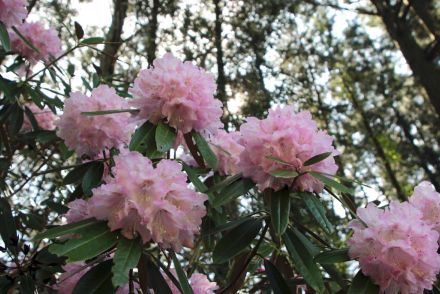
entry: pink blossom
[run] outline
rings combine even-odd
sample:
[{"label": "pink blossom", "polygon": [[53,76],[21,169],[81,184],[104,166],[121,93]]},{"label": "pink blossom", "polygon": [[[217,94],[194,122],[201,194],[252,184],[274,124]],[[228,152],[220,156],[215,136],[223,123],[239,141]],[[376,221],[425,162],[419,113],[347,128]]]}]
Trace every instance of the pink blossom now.
[{"label": "pink blossom", "polygon": [[189,62],[182,62],[171,54],[167,53],[161,59],[156,59],[153,63],[154,67],[142,70],[134,82],[134,86],[131,91],[135,99],[131,101],[132,105],[140,109],[138,117],[141,120],[148,120],[155,124],[162,119],[166,119],[168,124],[180,132],[187,133],[193,130],[199,131],[206,130],[214,131],[222,126],[220,119],[222,115],[222,103],[213,97],[216,89],[213,75],[206,72]]},{"label": "pink blossom", "polygon": [[108,220],[108,224],[111,230],[121,229],[124,236],[131,239],[137,235],[141,236],[144,242],[152,240],[164,248],[171,247],[177,251],[183,246],[192,247],[194,234],[198,233],[202,218],[206,213],[206,209],[203,203],[207,200],[207,196],[196,192],[188,188],[186,175],[181,170],[181,165],[175,161],[167,160],[162,160],[154,167],[149,159],[136,152],[124,152],[114,158],[115,166],[112,170],[114,177],[105,177],[106,184],[94,189],[89,208],[90,214],[98,219]]},{"label": "pink blossom", "polygon": [[[189,283],[192,289],[194,294],[214,294],[216,289],[220,289],[215,282],[210,282],[205,274],[194,273],[189,280]],[[168,276],[168,275],[164,273],[162,274],[170,289],[173,294],[180,294],[181,292]],[[170,271],[174,277],[178,277],[174,269],[170,269]]]},{"label": "pink blossom", "polygon": [[[55,128],[55,121],[58,117],[47,107],[42,108],[44,109],[40,109],[39,107],[32,103],[25,104],[33,114],[36,121],[40,129],[45,130],[54,130]],[[25,113],[23,124],[21,130],[25,132],[31,131],[32,130],[32,126],[29,119],[27,115]]]},{"label": "pink blossom", "polygon": [[219,162],[218,170],[220,174],[225,175],[233,175],[239,173],[238,165],[240,158],[240,154],[243,152],[244,148],[239,142],[240,138],[240,132],[234,132],[228,133],[224,131],[220,130],[214,135],[210,136],[209,143]]},{"label": "pink blossom", "polygon": [[422,220],[422,214],[409,203],[392,202],[387,209],[379,209],[373,204],[368,204],[366,208],[360,208],[356,211],[360,220],[353,220],[349,225],[355,231],[348,243],[350,257],[358,259],[363,274],[370,277],[375,284],[379,285],[382,293],[390,294],[405,293],[422,293],[424,289],[431,289],[437,274],[440,270],[440,257],[437,253],[438,246],[437,242],[438,234],[431,226]]},{"label": "pink blossom", "polygon": [[25,0],[0,0],[0,21],[4,23],[8,27],[15,26],[19,26],[27,16],[27,11],[26,6],[27,4]]},{"label": "pink blossom", "polygon": [[[324,131],[318,130],[317,125],[312,119],[311,114],[306,111],[295,113],[293,106],[280,107],[270,110],[267,118],[262,120],[250,116],[240,129],[241,135],[241,143],[245,150],[241,153],[239,166],[244,176],[252,178],[261,190],[268,188],[278,190],[284,186],[292,184],[292,179],[282,179],[271,176],[270,172],[278,169],[295,170],[301,173],[309,171],[316,171],[332,175],[336,174],[337,168],[333,156],[339,155],[332,145],[333,138]],[[324,184],[307,173],[296,178],[293,185],[297,190],[321,192]],[[332,152],[332,155],[317,163],[307,166],[303,165],[309,158],[327,152]],[[266,157],[274,157],[288,163],[288,165],[276,162]]]},{"label": "pink blossom", "polygon": [[78,155],[87,155],[90,157],[94,157],[102,153],[103,150],[120,147],[129,141],[131,134],[134,130],[134,125],[129,123],[130,117],[130,113],[117,113],[102,115],[89,116],[81,114],[83,112],[102,111],[107,110],[128,109],[128,103],[116,94],[115,90],[105,85],[101,85],[93,90],[91,96],[89,97],[79,92],[72,92],[70,98],[65,101],[64,112],[57,124],[58,128],[57,135],[64,140],[67,146],[76,151]]},{"label": "pink blossom", "polygon": [[426,181],[422,181],[419,185],[415,187],[413,195],[409,198],[409,202],[418,209],[419,209],[423,216],[423,220],[428,223],[432,225],[436,231],[440,233],[440,193],[437,192],[432,184]]},{"label": "pink blossom", "polygon": [[14,31],[10,30],[11,47],[13,52],[17,53],[28,60],[31,65],[35,65],[40,59],[45,62],[49,62],[51,57],[56,57],[60,55],[61,51],[61,42],[56,31],[52,28],[46,30],[41,23],[36,22],[32,23],[24,23],[16,28],[38,51],[36,51],[26,44]]},{"label": "pink blossom", "polygon": [[88,202],[85,200],[81,199],[77,199],[73,201],[72,201],[67,205],[69,209],[65,216],[67,220],[67,223],[72,223],[80,221],[91,217],[89,213],[88,206]]},{"label": "pink blossom", "polygon": [[85,262],[76,262],[74,263],[69,263],[63,266],[64,273],[61,274],[59,278],[59,283],[56,288],[60,294],[71,294],[74,288],[83,275],[88,271],[88,267],[85,267]]}]

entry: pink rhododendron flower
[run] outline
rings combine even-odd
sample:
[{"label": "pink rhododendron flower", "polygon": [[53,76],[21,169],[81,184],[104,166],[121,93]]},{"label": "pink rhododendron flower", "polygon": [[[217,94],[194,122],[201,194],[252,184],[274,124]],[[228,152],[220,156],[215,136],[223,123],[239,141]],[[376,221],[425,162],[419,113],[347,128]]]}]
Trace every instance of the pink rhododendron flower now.
[{"label": "pink rhododendron flower", "polygon": [[[210,282],[205,274],[194,273],[189,280],[189,283],[192,289],[194,294],[214,294],[216,289],[220,289],[215,282]],[[173,294],[180,294],[181,292],[172,281],[167,274],[164,273],[162,274],[170,289]],[[174,268],[169,270],[176,278],[177,276]]]},{"label": "pink rhododendron flower", "polygon": [[422,220],[422,214],[409,203],[391,202],[390,207],[383,210],[370,203],[366,208],[360,208],[356,211],[360,220],[353,220],[349,226],[355,230],[352,238],[348,241],[350,257],[358,259],[363,274],[370,277],[375,284],[379,285],[382,293],[390,294],[407,293],[422,293],[424,289],[431,289],[436,277],[440,270],[440,257],[437,253],[438,245],[438,234],[431,226]]},{"label": "pink rhododendron flower", "polygon": [[28,60],[33,66],[40,60],[46,62],[50,61],[50,58],[59,56],[61,52],[61,42],[56,31],[53,28],[45,29],[41,23],[35,22],[33,23],[24,23],[17,27],[18,31],[38,50],[38,52],[28,46],[14,31],[10,30],[11,48],[13,52],[17,53]]},{"label": "pink rhododendron flower", "polygon": [[243,152],[244,148],[239,142],[240,138],[240,132],[234,132],[228,133],[224,131],[220,130],[214,135],[210,136],[209,141],[211,148],[216,155],[219,162],[218,170],[220,174],[225,175],[233,175],[239,173],[238,165],[240,158],[240,154]]},{"label": "pink rhododendron flower", "polygon": [[131,134],[134,130],[135,125],[129,123],[130,113],[117,113],[102,115],[89,116],[81,114],[83,112],[102,111],[107,110],[128,109],[128,103],[116,94],[115,90],[105,85],[101,85],[93,90],[91,96],[89,97],[79,92],[72,92],[70,98],[65,101],[64,112],[57,124],[58,128],[57,135],[64,140],[66,145],[70,148],[76,151],[78,155],[87,155],[92,158],[102,153],[103,150],[110,149],[114,147],[118,148],[129,141]]},{"label": "pink rhododendron flower", "polygon": [[134,86],[131,91],[135,99],[131,101],[132,105],[140,109],[138,117],[141,120],[148,120],[155,123],[165,118],[170,126],[183,133],[187,133],[193,130],[199,131],[206,130],[214,131],[222,126],[220,119],[222,115],[222,103],[213,97],[216,87],[213,75],[206,72],[189,62],[182,62],[171,54],[167,53],[161,59],[156,59],[153,63],[154,67],[147,69],[141,71],[134,82]]},{"label": "pink rhododendron flower", "polygon": [[72,223],[80,221],[91,217],[89,213],[88,204],[89,203],[85,200],[81,199],[76,199],[76,200],[69,202],[67,205],[69,209],[67,213],[65,215],[67,222],[68,223]]},{"label": "pink rhododendron flower", "polygon": [[154,167],[149,159],[136,152],[124,152],[114,158],[115,166],[112,170],[114,178],[109,176],[104,179],[106,183],[97,188],[93,189],[93,196],[90,200],[89,212],[98,219],[108,220],[109,227],[113,230],[122,229],[122,234],[128,238],[134,238],[138,233],[145,243],[152,240],[164,248],[172,248],[179,251],[182,246],[192,247],[194,234],[198,233],[202,218],[206,213],[206,209],[203,203],[207,200],[207,196],[189,189],[186,181],[187,177],[181,170],[181,165],[175,161],[167,160],[162,160]]},{"label": "pink rhododendron flower", "polygon": [[16,26],[20,25],[27,16],[27,11],[26,6],[27,4],[25,0],[0,0],[0,21],[4,23],[7,27]]},{"label": "pink rhododendron flower", "polygon": [[[55,121],[58,117],[47,107],[43,107],[45,108],[41,109],[37,106],[35,104],[29,103],[30,104],[26,104],[26,105],[33,114],[35,118],[40,129],[45,130],[54,130],[55,128]],[[21,130],[25,132],[31,131],[32,130],[32,126],[29,119],[27,115],[25,113],[23,123]]]},{"label": "pink rhododendron flower", "polygon": [[423,220],[428,223],[432,225],[436,231],[440,233],[440,193],[437,192],[432,184],[426,181],[422,181],[419,185],[415,187],[413,195],[409,198],[409,202],[418,209],[419,209],[423,216]]},{"label": "pink rhododendron flower", "polygon": [[[292,179],[282,179],[271,176],[270,172],[278,169],[295,170],[301,173],[308,171],[316,171],[332,175],[336,173],[338,168],[332,156],[339,155],[332,145],[333,138],[324,131],[318,130],[317,125],[312,119],[311,114],[306,111],[295,113],[293,105],[269,110],[268,118],[261,120],[250,116],[240,129],[241,135],[241,143],[245,150],[241,153],[239,166],[244,176],[252,178],[261,190],[268,188],[278,190],[284,186],[292,184]],[[304,191],[319,192],[323,190],[323,184],[307,173],[296,178],[294,182],[294,188]],[[332,152],[332,155],[317,163],[307,166],[303,165],[309,158],[327,152]],[[278,158],[290,165],[279,163],[267,158],[268,156]]]}]

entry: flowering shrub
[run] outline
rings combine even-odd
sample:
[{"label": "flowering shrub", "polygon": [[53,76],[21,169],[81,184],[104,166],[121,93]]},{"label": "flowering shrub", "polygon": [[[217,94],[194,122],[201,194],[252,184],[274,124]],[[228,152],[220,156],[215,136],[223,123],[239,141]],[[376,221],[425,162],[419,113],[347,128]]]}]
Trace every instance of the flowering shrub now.
[{"label": "flowering shrub", "polygon": [[[224,128],[221,120],[222,104],[215,96],[216,86],[214,76],[189,61],[184,62],[169,53],[155,60],[152,67],[141,71],[135,80],[125,82],[100,75],[100,69],[96,64],[91,84],[82,76],[84,90],[72,91],[71,79],[76,75],[74,64],[68,64],[66,70],[58,61],[77,49],[93,47],[102,43],[101,37],[84,38],[84,30],[75,22],[75,45],[62,52],[57,32],[38,23],[23,22],[27,15],[22,1],[0,0],[0,62],[13,62],[0,77],[2,105],[0,111],[0,149],[6,153],[0,159],[0,182],[3,194],[0,199],[0,288],[2,293],[164,293],[207,294],[252,292],[298,293],[304,291],[316,293],[420,293],[433,287],[440,271],[439,240],[440,195],[428,181],[418,185],[409,201],[400,203],[393,200],[385,209],[372,204],[356,209],[353,194],[358,182],[336,175],[338,168],[334,157],[340,155],[333,146],[333,138],[324,130],[319,130],[309,111],[297,111],[294,105],[272,107],[264,120],[249,116],[239,128]],[[350,225],[330,223],[323,199],[338,200],[351,215]],[[36,198],[18,192],[36,177],[43,177],[43,182],[26,190]],[[31,74],[19,75],[23,59],[29,65],[42,68]],[[326,237],[332,234],[347,240],[348,248],[335,249],[346,241],[331,244]],[[360,269],[355,275],[352,267],[337,266],[333,264],[356,260]],[[24,178],[24,183],[17,191],[12,179]],[[36,171],[20,171],[25,166],[39,167]],[[26,210],[13,207],[18,203],[28,203]],[[60,83],[63,89],[52,89]],[[90,95],[82,94],[88,88]]]}]

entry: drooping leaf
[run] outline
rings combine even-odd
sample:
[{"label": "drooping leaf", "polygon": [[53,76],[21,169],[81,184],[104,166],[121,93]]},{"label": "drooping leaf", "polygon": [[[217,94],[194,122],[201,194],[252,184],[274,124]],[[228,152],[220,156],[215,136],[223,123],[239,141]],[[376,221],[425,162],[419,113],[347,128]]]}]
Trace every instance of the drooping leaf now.
[{"label": "drooping leaf", "polygon": [[125,285],[129,280],[129,270],[135,267],[138,262],[142,252],[142,247],[139,239],[131,239],[121,238],[118,243],[115,255],[114,254],[112,272],[113,273],[112,282],[115,287]]},{"label": "drooping leaf", "polygon": [[283,294],[290,293],[290,290],[286,282],[281,274],[278,270],[270,261],[265,259],[264,262],[265,272],[269,280],[271,287],[274,292],[274,294]]},{"label": "drooping leaf", "polygon": [[82,27],[79,23],[75,21],[74,24],[75,30],[75,34],[78,40],[82,39],[84,36],[84,31]]},{"label": "drooping leaf", "polygon": [[324,284],[320,270],[309,251],[300,239],[296,235],[291,229],[287,229],[285,234],[283,235],[283,239],[290,256],[293,264],[298,271],[303,277],[308,284],[319,293],[324,292]]},{"label": "drooping leaf", "polygon": [[25,37],[21,34],[17,28],[13,26],[12,29],[17,35],[26,45],[37,53],[39,53],[39,50]]},{"label": "drooping leaf", "polygon": [[271,171],[270,174],[271,175],[275,177],[280,178],[292,179],[298,176],[299,174],[297,171],[293,170],[276,169],[276,170]]},{"label": "drooping leaf", "polygon": [[8,117],[8,127],[10,134],[14,135],[18,133],[22,127],[24,119],[24,113],[22,108],[16,103],[14,103],[14,104],[10,106],[11,110]]},{"label": "drooping leaf", "polygon": [[361,270],[359,270],[359,271],[354,278],[353,277],[352,283],[347,293],[348,294],[378,294],[379,292],[379,287],[371,282],[371,281],[368,277],[364,276]]},{"label": "drooping leaf", "polygon": [[63,182],[65,185],[69,184],[73,184],[82,181],[82,179],[85,174],[94,163],[95,162],[89,162],[85,163],[76,167],[72,170],[64,177]]},{"label": "drooping leaf", "polygon": [[253,218],[251,217],[253,216],[247,216],[249,217],[245,217],[234,220],[228,222],[217,226],[211,230],[206,233],[208,234],[214,234],[219,233],[223,231],[230,230],[247,221]]},{"label": "drooping leaf", "polygon": [[234,175],[226,178],[220,182],[216,183],[216,184],[209,188],[207,192],[210,193],[220,191],[225,188],[225,187],[230,185],[243,177],[241,173],[238,174]]},{"label": "drooping leaf", "polygon": [[98,162],[94,162],[88,169],[87,171],[84,175],[82,179],[82,188],[85,195],[91,195],[91,189],[97,186],[98,186],[101,181],[104,170],[104,163],[99,161]]},{"label": "drooping leaf", "polygon": [[110,231],[106,223],[99,222],[94,225],[87,228],[87,230],[82,229],[75,233],[81,234],[79,238],[70,239],[63,244],[53,244],[49,247],[49,251],[60,256],[67,256],[69,262],[84,260],[86,260],[94,257],[109,249],[115,245],[117,241],[117,233]]},{"label": "drooping leaf", "polygon": [[162,122],[159,122],[156,129],[155,136],[156,145],[158,150],[162,152],[166,152],[173,147],[177,135],[175,130],[168,125]]},{"label": "drooping leaf", "polygon": [[0,235],[3,241],[8,248],[14,247],[11,241],[11,237],[12,239],[16,238],[16,228],[15,223],[12,212],[11,207],[7,199],[3,198],[0,198]]},{"label": "drooping leaf", "polygon": [[9,35],[5,25],[3,22],[0,22],[0,42],[5,52],[9,52],[11,49],[11,47]]},{"label": "drooping leaf", "polygon": [[25,113],[31,125],[33,130],[39,130],[38,122],[37,121],[32,111],[26,105],[25,109]]},{"label": "drooping leaf", "polygon": [[223,238],[219,240],[213,252],[213,257],[214,263],[223,263],[227,261],[233,257],[237,255],[248,247],[257,236],[262,226],[262,220],[252,218],[240,224],[224,235]]},{"label": "drooping leaf", "polygon": [[183,168],[183,169],[186,173],[188,177],[192,183],[198,191],[203,193],[207,192],[208,188],[199,178],[199,177],[195,171],[191,167],[184,163],[182,164]]},{"label": "drooping leaf", "polygon": [[171,290],[159,269],[159,267],[145,254],[140,257],[141,259],[138,266],[139,280],[141,288],[143,293],[147,293],[147,288],[152,288],[155,294],[172,294]]},{"label": "drooping leaf", "polygon": [[353,190],[338,182],[328,177],[317,172],[309,172],[310,176],[311,175],[322,182],[327,186],[335,189],[341,192],[351,194],[353,193]]},{"label": "drooping leaf", "polygon": [[305,193],[298,193],[303,200],[306,205],[307,208],[312,215],[322,228],[328,233],[332,233],[333,231],[333,226],[326,216],[326,212],[320,200],[313,194],[304,192]]},{"label": "drooping leaf", "polygon": [[156,126],[147,121],[141,126],[137,129],[132,137],[129,147],[130,150],[133,151],[145,152],[146,150],[150,150],[154,151],[156,149],[155,142],[155,134]]},{"label": "drooping leaf", "polygon": [[73,290],[72,294],[99,294],[108,293],[110,294],[115,292],[112,284],[111,279],[112,271],[111,273],[112,264],[112,260],[107,260],[92,268],[86,273],[80,279]]},{"label": "drooping leaf", "polygon": [[312,165],[316,163],[320,162],[324,160],[332,154],[332,152],[324,152],[326,153],[319,154],[312,157],[304,162],[303,165],[306,166]]},{"label": "drooping leaf", "polygon": [[289,190],[288,188],[284,188],[278,191],[273,192],[270,198],[270,208],[271,218],[272,224],[276,234],[280,236],[284,233],[289,223],[290,205],[290,201]]},{"label": "drooping leaf", "polygon": [[206,162],[209,167],[215,170],[217,169],[218,165],[218,160],[215,154],[210,147],[203,136],[196,132],[192,132],[192,136],[199,151],[203,158]]},{"label": "drooping leaf", "polygon": [[171,254],[174,266],[176,271],[177,277],[179,281],[183,294],[193,294],[193,291],[190,285],[187,277],[181,266],[179,261],[176,256],[174,252],[171,252]]},{"label": "drooping leaf", "polygon": [[19,278],[19,293],[26,294],[34,294],[35,292],[35,282],[33,278],[29,275],[28,274],[20,277]]},{"label": "drooping leaf", "polygon": [[213,200],[211,204],[215,208],[230,202],[231,201],[239,196],[246,194],[249,190],[255,186],[255,183],[251,180],[247,178],[243,178],[239,180],[234,182],[230,185],[227,186],[222,190],[220,192]]},{"label": "drooping leaf", "polygon": [[315,256],[315,261],[321,264],[330,264],[344,262],[351,260],[351,259],[348,254],[348,249],[346,248],[344,249],[338,249],[325,251]]},{"label": "drooping leaf", "polygon": [[81,42],[81,44],[88,45],[100,44],[105,42],[105,39],[101,37],[91,37],[89,38],[83,39]]}]

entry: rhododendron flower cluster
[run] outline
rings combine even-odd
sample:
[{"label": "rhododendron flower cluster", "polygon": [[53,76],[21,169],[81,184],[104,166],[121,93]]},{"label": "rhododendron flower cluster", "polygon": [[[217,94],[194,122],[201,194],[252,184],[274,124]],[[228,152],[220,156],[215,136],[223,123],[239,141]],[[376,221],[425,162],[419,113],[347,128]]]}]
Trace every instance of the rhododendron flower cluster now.
[{"label": "rhododendron flower cluster", "polygon": [[156,59],[153,63],[154,67],[148,69],[142,70],[134,82],[134,86],[131,91],[135,99],[131,101],[132,105],[140,109],[138,117],[141,120],[148,120],[153,123],[156,123],[162,119],[166,119],[168,124],[180,132],[187,133],[193,130],[199,131],[208,130],[213,132],[222,126],[220,119],[222,115],[222,103],[213,97],[216,87],[213,76],[189,62],[182,62],[171,54],[167,53],[163,58]]},{"label": "rhododendron flower cluster", "polygon": [[17,53],[28,60],[31,65],[35,65],[39,60],[46,62],[50,61],[51,57],[58,57],[61,52],[61,42],[55,29],[45,29],[41,23],[35,22],[33,23],[24,23],[17,27],[18,31],[39,51],[36,51],[27,44],[11,29],[9,33],[11,41],[11,48],[13,52]]},{"label": "rhododendron flower cluster", "polygon": [[[36,105],[32,103],[28,103],[30,104],[26,104],[26,105],[32,113],[40,129],[45,130],[54,130],[55,128],[55,121],[58,117],[47,107],[43,107],[45,108],[41,109]],[[29,119],[27,115],[25,115],[24,118],[22,127],[22,131],[28,132],[27,131],[32,131],[32,126]]]},{"label": "rhododendron flower cluster", "polygon": [[440,193],[437,192],[432,184],[426,181],[424,181],[415,187],[413,195],[409,198],[409,202],[418,209],[419,209],[422,214],[422,219],[429,224],[433,226],[436,231],[440,233]]},{"label": "rhododendron flower cluster", "polygon": [[16,26],[20,25],[27,16],[26,1],[24,0],[0,0],[0,21],[4,23],[7,27]]},{"label": "rhododendron flower cluster", "polygon": [[[313,157],[322,153],[331,152],[333,156],[338,154],[332,145],[333,138],[324,131],[318,130],[316,122],[313,121],[310,113],[306,111],[296,113],[293,106],[288,106],[270,110],[267,118],[262,120],[253,117],[247,118],[246,122],[240,127],[241,137],[240,143],[244,146],[244,150],[241,154],[239,166],[244,176],[252,178],[261,190],[268,188],[277,190],[286,185],[292,184],[292,180],[276,178],[269,173],[278,169],[295,170],[301,173],[309,171],[316,171],[332,175],[336,173],[338,168],[332,156],[312,165],[304,166],[304,162]],[[318,192],[322,191],[324,185],[307,173],[296,178],[293,184],[297,190]],[[280,159],[288,164],[279,163],[267,157]]]},{"label": "rhododendron flower cluster", "polygon": [[69,202],[67,206],[68,206],[69,210],[68,211],[65,215],[67,222],[68,223],[72,223],[80,221],[91,217],[89,213],[89,210],[88,201],[81,199],[76,199],[76,200]]},{"label": "rhododendron flower cluster", "polygon": [[145,242],[153,240],[164,248],[172,248],[179,251],[182,246],[192,247],[194,234],[198,233],[202,217],[207,213],[203,202],[207,200],[206,195],[194,191],[188,188],[186,175],[181,171],[181,165],[175,161],[167,160],[162,160],[154,167],[149,159],[136,152],[124,152],[115,158],[115,167],[111,170],[115,177],[106,176],[104,184],[97,188],[93,189],[93,196],[89,201],[89,209],[90,215],[100,219],[108,220],[109,227],[113,230],[121,229],[124,236],[131,239],[139,234]]},{"label": "rhododendron flower cluster", "polygon": [[117,113],[102,115],[88,116],[81,113],[87,112],[124,109],[128,109],[128,103],[122,98],[117,95],[115,90],[105,85],[101,85],[92,91],[91,96],[89,97],[79,92],[72,92],[70,98],[65,101],[64,112],[57,124],[58,128],[57,135],[64,140],[67,146],[76,151],[78,155],[87,155],[91,157],[101,154],[103,150],[120,147],[128,142],[133,131],[136,125],[129,123],[130,117],[130,113]]},{"label": "rhododendron flower cluster", "polygon": [[349,224],[354,231],[352,238],[348,241],[350,257],[358,259],[363,274],[370,277],[375,284],[379,285],[382,293],[392,294],[405,293],[422,293],[424,289],[431,289],[436,277],[440,270],[440,257],[437,253],[438,246],[437,242],[439,234],[431,226],[422,220],[422,213],[408,202],[401,203],[392,201],[388,209],[380,209],[371,203],[365,208],[358,208],[357,213],[359,220],[354,220]]},{"label": "rhododendron flower cluster", "polygon": [[[194,294],[214,294],[215,290],[219,289],[219,288],[215,282],[210,282],[206,275],[201,274],[197,273],[193,273],[189,280],[189,283],[192,289]],[[166,274],[163,274],[164,277],[173,294],[180,294],[181,292]],[[170,272],[176,277],[177,277],[176,273],[174,269],[171,269]]]},{"label": "rhododendron flower cluster", "polygon": [[239,169],[238,165],[240,158],[240,154],[243,152],[244,148],[239,142],[240,138],[240,132],[234,132],[228,133],[220,129],[216,134],[211,136],[209,140],[210,146],[214,152],[217,158],[219,163],[218,170],[221,175],[233,175],[239,173]]}]

